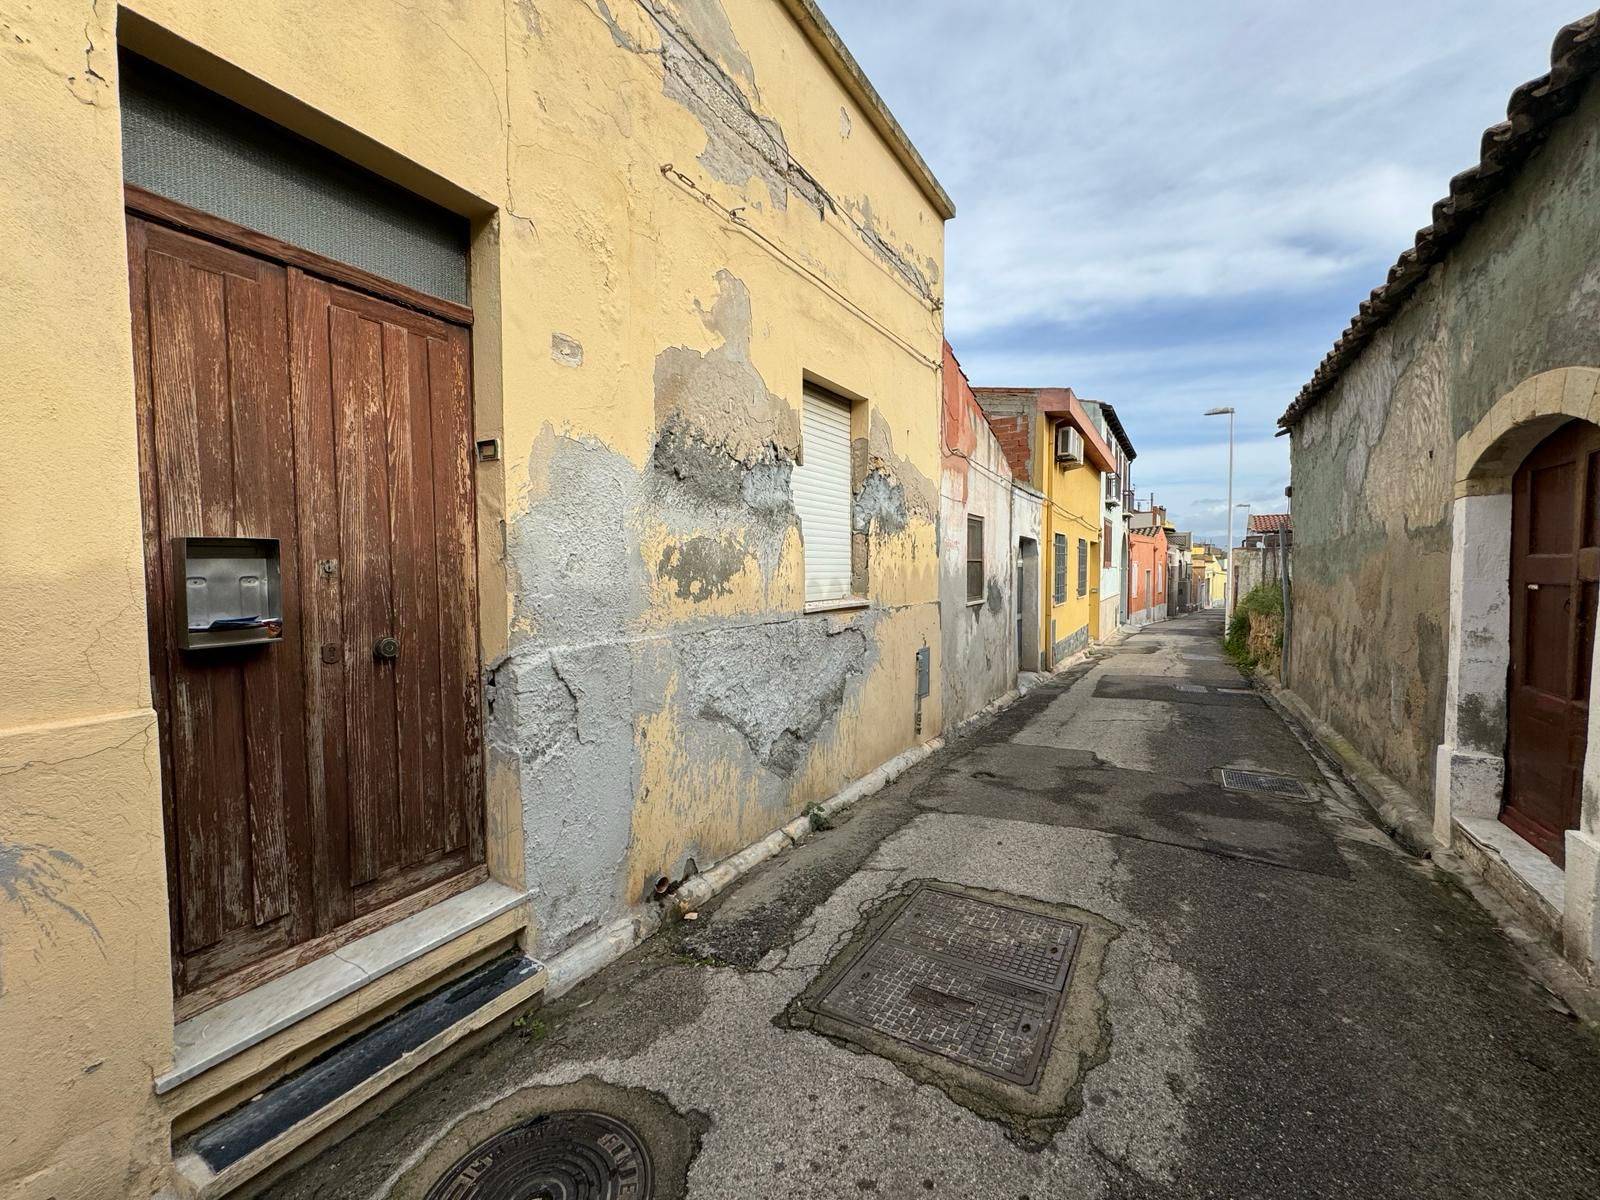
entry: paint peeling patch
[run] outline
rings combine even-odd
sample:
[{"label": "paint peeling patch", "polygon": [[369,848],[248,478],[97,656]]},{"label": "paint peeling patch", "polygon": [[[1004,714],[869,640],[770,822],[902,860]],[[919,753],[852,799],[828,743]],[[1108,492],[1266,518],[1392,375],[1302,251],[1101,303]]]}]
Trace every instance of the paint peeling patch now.
[{"label": "paint peeling patch", "polygon": [[581,366],[585,357],[582,344],[576,339],[558,332],[552,334],[551,345],[551,359],[561,365],[572,367]]},{"label": "paint peeling patch", "polygon": [[[880,228],[869,199],[863,198],[858,205],[856,218],[862,240],[882,262],[903,279],[929,304],[937,303],[938,298],[934,281],[912,259],[914,252],[910,247],[900,248],[895,246]],[[929,264],[935,273],[937,268],[929,259]]]},{"label": "paint peeling patch", "polygon": [[866,534],[874,532],[880,536],[896,534],[905,530],[908,516],[905,488],[881,468],[873,468],[867,474],[854,499],[852,513],[852,524],[856,532]]},{"label": "paint peeling patch", "polygon": [[881,471],[903,489],[907,519],[914,517],[931,522],[937,521],[938,491],[936,485],[907,459],[895,453],[892,432],[881,410],[873,409],[866,449],[867,472]]},{"label": "paint peeling patch", "polygon": [[740,460],[750,461],[771,450],[792,462],[799,446],[799,415],[792,406],[771,392],[749,358],[753,321],[749,290],[741,280],[725,269],[717,271],[718,296],[708,311],[696,301],[696,309],[707,329],[720,338],[720,344],[705,354],[683,346],[667,348],[657,356],[654,372],[655,404],[658,430],[676,425],[714,432],[718,443]]},{"label": "paint peeling patch", "polygon": [[865,673],[875,649],[864,620],[837,628],[819,620],[799,620],[709,633],[685,641],[680,648],[689,703],[702,719],[726,725],[739,733],[758,762],[778,776],[790,776],[801,766],[819,734],[837,718],[850,683]]},{"label": "paint peeling patch", "polygon": [[986,584],[986,602],[985,606],[990,613],[997,614],[1001,612],[1004,605],[1004,595],[1001,587],[995,579],[989,579]]},{"label": "paint peeling patch", "polygon": [[731,581],[744,570],[751,557],[743,543],[735,538],[696,536],[683,543],[670,545],[663,549],[657,568],[658,577],[673,581],[677,598],[699,601],[731,593]]},{"label": "paint peeling patch", "polygon": [[842,107],[840,109],[840,120],[839,125],[841,138],[848,139],[851,135],[853,131],[853,125],[850,117],[846,109]]},{"label": "paint peeling patch", "polygon": [[821,186],[791,157],[781,125],[756,111],[761,102],[752,65],[737,41],[723,9],[715,0],[682,0],[675,12],[653,0],[635,0],[658,31],[658,47],[646,47],[624,29],[604,0],[599,0],[599,11],[617,45],[635,54],[659,56],[663,71],[663,94],[694,116],[706,134],[707,143],[697,160],[714,178],[741,189],[753,179],[761,179],[777,208],[786,209],[791,191],[820,213],[832,205]]}]

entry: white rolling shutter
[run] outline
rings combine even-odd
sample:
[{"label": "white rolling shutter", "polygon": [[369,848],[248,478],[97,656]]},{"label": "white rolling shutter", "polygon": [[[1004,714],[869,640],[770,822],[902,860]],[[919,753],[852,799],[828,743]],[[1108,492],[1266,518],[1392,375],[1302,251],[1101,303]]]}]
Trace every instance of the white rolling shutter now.
[{"label": "white rolling shutter", "polygon": [[808,389],[804,396],[801,459],[793,474],[793,493],[804,545],[805,597],[807,602],[838,599],[851,593],[851,406]]}]

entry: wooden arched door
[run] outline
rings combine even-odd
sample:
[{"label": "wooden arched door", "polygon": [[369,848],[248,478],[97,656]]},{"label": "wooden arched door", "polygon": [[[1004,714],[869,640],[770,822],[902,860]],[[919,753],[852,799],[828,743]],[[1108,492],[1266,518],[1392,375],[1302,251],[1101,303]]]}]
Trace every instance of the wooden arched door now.
[{"label": "wooden arched door", "polygon": [[1510,593],[1511,627],[1506,788],[1500,820],[1560,865],[1564,862],[1565,831],[1578,827],[1587,733],[1597,582],[1600,578],[1600,427],[1575,419],[1551,434],[1531,452],[1514,476]]}]

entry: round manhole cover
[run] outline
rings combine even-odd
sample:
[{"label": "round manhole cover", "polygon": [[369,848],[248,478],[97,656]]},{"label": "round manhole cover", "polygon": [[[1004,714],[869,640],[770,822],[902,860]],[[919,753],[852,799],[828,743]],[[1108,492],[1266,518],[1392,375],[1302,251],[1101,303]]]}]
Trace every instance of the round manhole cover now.
[{"label": "round manhole cover", "polygon": [[497,1134],[470,1151],[444,1174],[427,1194],[427,1200],[650,1200],[655,1189],[650,1155],[636,1133],[620,1120],[595,1112],[568,1112],[542,1115]]}]

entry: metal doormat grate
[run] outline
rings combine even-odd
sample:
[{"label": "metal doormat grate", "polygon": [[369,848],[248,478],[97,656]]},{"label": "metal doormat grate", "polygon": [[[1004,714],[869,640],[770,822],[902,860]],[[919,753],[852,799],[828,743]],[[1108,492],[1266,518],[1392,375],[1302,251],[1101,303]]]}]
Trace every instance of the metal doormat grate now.
[{"label": "metal doormat grate", "polygon": [[1177,683],[1173,685],[1177,690],[1193,693],[1204,693],[1209,690],[1204,686],[1185,683]]},{"label": "metal doormat grate", "polygon": [[558,1197],[562,1200],[650,1200],[654,1193],[653,1169],[649,1153],[635,1131],[617,1119],[593,1111],[546,1114],[502,1132],[473,1148],[433,1185],[425,1200],[500,1200],[515,1197]]},{"label": "metal doormat grate", "polygon": [[1067,986],[1081,928],[1075,924],[1008,906],[979,900],[925,885],[822,997],[818,1010],[965,1064],[1002,1079],[1030,1087],[1037,1081]]},{"label": "metal doormat grate", "polygon": [[1250,793],[1264,793],[1302,799],[1310,799],[1303,781],[1292,777],[1276,774],[1227,768],[1221,770],[1222,786],[1226,789]]}]

